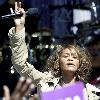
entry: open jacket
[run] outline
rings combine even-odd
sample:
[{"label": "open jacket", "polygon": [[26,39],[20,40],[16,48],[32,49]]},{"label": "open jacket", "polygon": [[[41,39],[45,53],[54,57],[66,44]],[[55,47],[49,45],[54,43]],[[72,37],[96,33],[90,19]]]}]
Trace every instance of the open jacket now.
[{"label": "open jacket", "polygon": [[[44,72],[44,73],[39,71],[35,69],[33,65],[32,65],[27,62],[28,56],[28,51],[27,46],[25,42],[25,28],[24,28],[18,33],[13,33],[13,31],[11,31],[15,28],[14,27],[9,30],[9,35],[10,41],[12,52],[12,61],[13,65],[20,75],[22,76],[31,78],[33,81],[33,83],[35,83],[37,87],[43,91],[45,91],[53,89],[58,85],[59,78],[54,78],[56,77],[52,76],[50,72]],[[86,100],[98,100],[99,97],[96,95],[96,91],[99,91],[100,93],[100,90],[95,87],[95,86],[88,84],[86,84],[85,94],[88,95],[88,99]],[[52,86],[48,84],[50,83],[48,82],[52,82],[53,84]]]}]

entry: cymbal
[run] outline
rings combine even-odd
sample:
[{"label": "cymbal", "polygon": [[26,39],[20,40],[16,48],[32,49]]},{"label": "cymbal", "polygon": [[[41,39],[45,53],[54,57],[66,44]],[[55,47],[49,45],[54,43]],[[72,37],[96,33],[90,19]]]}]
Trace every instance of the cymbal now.
[{"label": "cymbal", "polygon": [[32,37],[39,37],[46,36],[50,36],[52,35],[48,32],[36,32],[32,34]]}]

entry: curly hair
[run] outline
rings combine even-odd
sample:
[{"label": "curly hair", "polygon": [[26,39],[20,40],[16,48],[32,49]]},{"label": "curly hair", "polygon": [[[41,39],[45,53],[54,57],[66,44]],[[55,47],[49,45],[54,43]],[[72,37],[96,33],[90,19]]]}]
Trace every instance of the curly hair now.
[{"label": "curly hair", "polygon": [[59,59],[62,52],[62,50],[64,50],[66,48],[70,48],[68,49],[74,48],[76,51],[79,57],[79,61],[80,65],[78,66],[80,66],[76,72],[75,74],[76,76],[76,81],[80,81],[79,80],[84,82],[85,83],[89,82],[88,81],[92,66],[91,60],[91,56],[87,49],[78,45],[74,44],[71,44],[67,45],[61,45],[63,46],[59,45],[57,46],[56,50],[54,50],[53,54],[48,58],[47,63],[47,70],[50,71],[51,71],[52,75],[55,77],[59,77],[61,81],[62,75],[61,74],[61,70],[59,64]]}]

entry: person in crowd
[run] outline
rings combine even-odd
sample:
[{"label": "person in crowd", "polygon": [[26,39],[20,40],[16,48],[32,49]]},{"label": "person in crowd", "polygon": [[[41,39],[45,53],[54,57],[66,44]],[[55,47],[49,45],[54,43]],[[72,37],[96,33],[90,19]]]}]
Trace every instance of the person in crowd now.
[{"label": "person in crowd", "polygon": [[[37,91],[48,91],[56,88],[60,86],[61,87],[62,87],[66,84],[67,85],[74,83],[78,81],[82,81],[84,83],[85,87],[85,94],[88,99],[89,100],[98,100],[99,96],[96,95],[96,91],[98,91],[100,90],[93,86],[88,83],[88,77],[90,74],[92,65],[91,60],[91,58],[89,52],[85,49],[87,48],[80,47],[79,45],[75,44],[69,44],[59,45],[49,58],[48,58],[46,66],[47,70],[45,72],[41,72],[37,70],[36,70],[34,66],[28,63],[27,58],[28,60],[28,51],[27,46],[25,42],[25,19],[26,17],[25,12],[23,8],[21,8],[21,3],[19,2],[15,2],[15,9],[15,13],[23,13],[23,16],[17,17],[14,18],[15,26],[10,29],[9,32],[10,43],[12,51],[12,62],[17,71],[21,74],[20,75],[25,77],[28,78],[28,77],[32,79],[33,83],[37,86]],[[14,11],[13,12],[11,8],[11,13],[13,13]]]},{"label": "person in crowd", "polygon": [[20,78],[12,94],[10,96],[10,91],[8,87],[9,86],[4,85],[3,87],[4,91],[4,100],[34,100],[35,98],[35,96],[31,95],[31,91],[34,90],[35,87],[34,86],[32,83],[32,80],[29,78],[26,79],[25,77],[20,77]]}]

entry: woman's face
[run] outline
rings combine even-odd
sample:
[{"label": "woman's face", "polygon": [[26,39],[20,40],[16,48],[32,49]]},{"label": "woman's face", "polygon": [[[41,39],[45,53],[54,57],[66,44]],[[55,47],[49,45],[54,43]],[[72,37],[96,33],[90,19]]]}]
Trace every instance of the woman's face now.
[{"label": "woman's face", "polygon": [[70,48],[69,50],[69,48],[65,48],[62,52],[60,56],[60,67],[63,72],[76,72],[79,67],[79,58],[77,53],[75,49],[74,48]]}]

